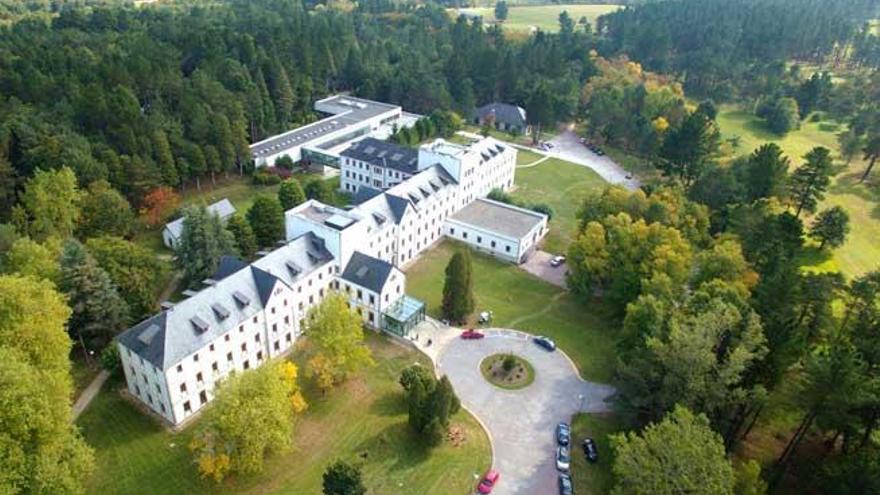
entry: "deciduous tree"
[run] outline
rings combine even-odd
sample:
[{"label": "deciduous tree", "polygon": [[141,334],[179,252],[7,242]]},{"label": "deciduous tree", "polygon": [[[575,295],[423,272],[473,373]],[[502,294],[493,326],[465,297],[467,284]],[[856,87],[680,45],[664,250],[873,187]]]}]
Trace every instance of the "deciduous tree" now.
[{"label": "deciduous tree", "polygon": [[362,320],[358,314],[349,308],[346,298],[340,294],[330,294],[321,303],[310,310],[308,318],[308,331],[315,351],[309,362],[309,368],[312,375],[318,379],[320,385],[325,389],[344,381],[350,374],[374,364],[369,348],[365,345]]},{"label": "deciduous tree", "polygon": [[101,268],[105,270],[118,289],[120,294],[129,306],[133,319],[139,319],[155,311],[157,295],[166,279],[168,271],[167,263],[159,259],[149,250],[133,242],[115,236],[104,236],[90,239],[86,243],[86,247]]},{"label": "deciduous tree", "polygon": [[34,240],[41,241],[49,237],[64,239],[72,235],[80,215],[80,203],[82,195],[77,185],[76,177],[70,168],[64,167],[57,170],[38,170],[35,174],[25,185],[20,201],[27,215],[27,231]]},{"label": "deciduous tree", "polygon": [[684,407],[677,407],[660,422],[647,426],[640,434],[634,432],[612,435],[611,442],[615,457],[612,469],[615,477],[615,485],[611,493],[617,495],[644,495],[662,493],[687,493],[697,495],[732,495],[735,482],[734,471],[725,453],[721,438],[711,429],[705,416],[694,414]]},{"label": "deciduous tree", "polygon": [[109,235],[124,237],[130,233],[134,218],[134,214],[129,203],[119,192],[112,188],[108,182],[102,180],[90,183],[87,193],[83,195],[81,203],[81,213],[77,229],[78,235],[82,238],[86,238]]},{"label": "deciduous tree", "polygon": [[57,285],[59,283],[61,270],[60,263],[61,244],[57,239],[51,238],[41,244],[24,237],[15,241],[5,256],[2,264],[4,273],[13,273],[47,280]]},{"label": "deciduous tree", "polygon": [[258,244],[261,247],[271,247],[278,241],[284,239],[284,211],[279,201],[275,198],[267,196],[259,196],[247,212],[247,218]]},{"label": "deciduous tree", "polygon": [[229,474],[254,474],[262,471],[265,457],[273,453],[285,452],[291,448],[296,416],[306,408],[306,403],[301,394],[297,378],[298,371],[294,364],[285,360],[273,360],[255,369],[232,375],[219,386],[211,408],[207,411],[190,445],[200,474],[219,483]]},{"label": "deciduous tree", "polygon": [[144,198],[142,207],[140,211],[147,224],[154,227],[162,224],[179,208],[181,200],[178,194],[169,187],[158,187],[149,192]]}]

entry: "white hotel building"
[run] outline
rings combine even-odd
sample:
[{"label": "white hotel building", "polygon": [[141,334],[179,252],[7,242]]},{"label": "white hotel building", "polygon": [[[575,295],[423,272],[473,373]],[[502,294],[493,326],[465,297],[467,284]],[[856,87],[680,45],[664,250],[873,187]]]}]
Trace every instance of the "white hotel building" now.
[{"label": "white hotel building", "polygon": [[[250,264],[225,256],[213,278],[204,281],[204,287],[177,304],[163,304],[163,310],[119,335],[118,344],[129,393],[170,424],[179,426],[211,401],[216,385],[231,372],[249,369],[288,351],[304,329],[307,312],[331,290],[342,291],[369,327],[404,336],[425,317],[424,304],[406,295],[403,267],[445,235],[517,264],[525,260],[548,230],[546,215],[483,199],[493,188],[508,189],[513,185],[517,150],[506,144],[487,137],[466,147],[439,140],[419,147],[412,172],[398,182],[384,179],[399,169],[371,157],[366,146],[384,150],[387,158],[397,153],[412,157],[414,152],[386,143],[365,145],[341,153],[342,188],[354,194],[354,205],[346,210],[310,200],[285,213],[286,241]],[[357,163],[370,163],[370,180],[346,176],[345,171],[362,170]],[[381,176],[384,182],[373,182]]]}]

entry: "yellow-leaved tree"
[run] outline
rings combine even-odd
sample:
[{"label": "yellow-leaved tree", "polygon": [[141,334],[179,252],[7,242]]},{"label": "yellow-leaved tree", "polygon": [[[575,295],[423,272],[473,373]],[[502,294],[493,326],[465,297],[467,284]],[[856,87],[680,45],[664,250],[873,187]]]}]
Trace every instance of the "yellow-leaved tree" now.
[{"label": "yellow-leaved tree", "polygon": [[309,374],[315,379],[318,386],[325,390],[345,380],[353,372],[374,364],[370,350],[365,344],[362,321],[359,315],[349,308],[345,297],[340,294],[332,294],[309,312],[309,340],[314,348],[314,354],[308,362]]},{"label": "yellow-leaved tree", "polygon": [[238,473],[251,474],[262,472],[264,458],[271,453],[288,451],[291,447],[296,416],[307,408],[297,380],[298,372],[294,364],[284,359],[269,362],[258,368],[233,375],[220,385],[213,404],[208,410],[200,428],[194,436],[190,446],[201,476],[220,482],[229,475]]}]

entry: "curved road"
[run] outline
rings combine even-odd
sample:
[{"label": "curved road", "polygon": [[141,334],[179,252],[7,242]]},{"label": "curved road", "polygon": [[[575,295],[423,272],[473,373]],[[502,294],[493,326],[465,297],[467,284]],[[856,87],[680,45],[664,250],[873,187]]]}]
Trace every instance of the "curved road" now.
[{"label": "curved road", "polygon": [[[556,493],[558,473],[555,467],[555,425],[562,421],[568,422],[576,412],[601,412],[609,410],[604,400],[614,393],[613,387],[581,380],[573,364],[561,351],[549,352],[535,345],[528,334],[506,329],[486,329],[486,338],[479,340],[445,339],[434,349],[437,371],[448,376],[464,406],[481,420],[488,431],[494,452],[494,468],[500,471],[501,479],[493,494],[505,495],[518,494],[531,495]],[[512,352],[528,360],[534,367],[536,374],[534,382],[526,388],[514,391],[497,388],[485,381],[479,369],[480,362],[490,354]]]}]

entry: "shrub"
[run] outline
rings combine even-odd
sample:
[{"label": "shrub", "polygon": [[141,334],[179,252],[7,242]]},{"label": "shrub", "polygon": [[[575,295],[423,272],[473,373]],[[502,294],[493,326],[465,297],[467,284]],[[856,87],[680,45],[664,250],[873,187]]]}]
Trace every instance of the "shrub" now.
[{"label": "shrub", "polygon": [[278,175],[271,173],[267,171],[259,170],[252,175],[252,180],[255,185],[267,186],[280,184],[282,179]]},{"label": "shrub", "polygon": [[502,363],[502,368],[506,373],[510,373],[516,365],[516,357],[512,354],[508,354],[504,356]]},{"label": "shrub", "polygon": [[115,341],[113,341],[103,349],[100,355],[100,361],[101,367],[112,375],[116,375],[121,369],[121,361],[119,351]]}]

